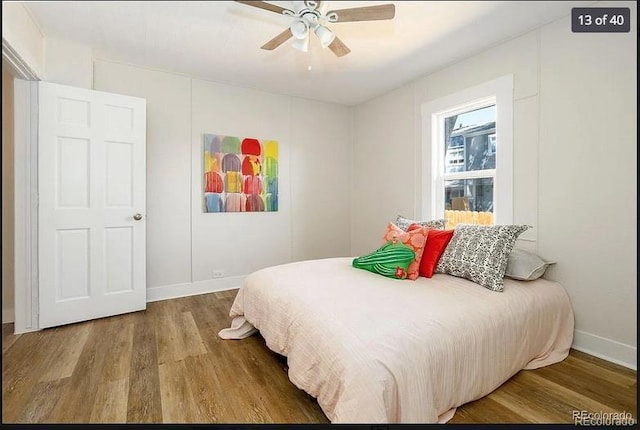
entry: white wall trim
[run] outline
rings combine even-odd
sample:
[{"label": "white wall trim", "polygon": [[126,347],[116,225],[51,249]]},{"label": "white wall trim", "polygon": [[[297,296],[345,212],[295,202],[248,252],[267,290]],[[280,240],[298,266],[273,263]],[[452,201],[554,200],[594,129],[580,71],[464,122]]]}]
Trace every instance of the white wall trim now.
[{"label": "white wall trim", "polygon": [[147,302],[153,302],[157,301],[203,294],[214,292],[240,288],[244,280],[245,276],[234,276],[224,278],[199,281],[147,288]]},{"label": "white wall trim", "polygon": [[637,347],[629,345],[593,334],[579,330],[575,330],[573,343],[572,347],[577,350],[625,367],[635,370],[637,370]]},{"label": "white wall trim", "polygon": [[14,140],[15,144],[14,163],[15,175],[14,194],[15,198],[14,265],[15,291],[14,317],[15,323],[14,330],[15,334],[38,330],[37,237],[37,126],[37,82],[14,79],[14,127],[15,133]]},{"label": "white wall trim", "polygon": [[2,43],[2,57],[6,62],[14,73],[15,78],[27,80],[38,80],[38,75],[10,44],[3,36]]}]

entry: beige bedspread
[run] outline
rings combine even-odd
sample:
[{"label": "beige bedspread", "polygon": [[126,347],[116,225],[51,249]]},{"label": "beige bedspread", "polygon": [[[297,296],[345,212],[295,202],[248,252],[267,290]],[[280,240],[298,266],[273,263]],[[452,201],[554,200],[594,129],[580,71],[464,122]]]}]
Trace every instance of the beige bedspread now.
[{"label": "beige bedspread", "polygon": [[[567,294],[560,284],[543,279],[527,282],[505,279],[505,292],[493,292],[469,281],[438,273],[431,279],[421,277],[415,281],[389,279],[351,266],[351,257],[298,262],[263,269],[247,276],[230,310],[235,327],[257,328],[271,350],[288,357],[289,378],[298,387],[315,397],[332,423],[424,423],[445,422],[453,416],[456,407],[490,393],[521,369],[531,369],[562,361],[567,355],[573,339],[574,316]],[[224,338],[241,337],[231,328],[219,334]]]}]

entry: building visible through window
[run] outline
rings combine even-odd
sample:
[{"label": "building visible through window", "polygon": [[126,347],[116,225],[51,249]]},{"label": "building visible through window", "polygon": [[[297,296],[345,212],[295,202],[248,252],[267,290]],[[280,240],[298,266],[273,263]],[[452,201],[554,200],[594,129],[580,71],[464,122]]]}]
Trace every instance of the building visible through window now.
[{"label": "building visible through window", "polygon": [[444,172],[445,202],[445,210],[485,212],[493,212],[494,193],[493,193],[496,162],[496,127],[495,104],[481,108],[446,117],[444,126],[445,160]]}]

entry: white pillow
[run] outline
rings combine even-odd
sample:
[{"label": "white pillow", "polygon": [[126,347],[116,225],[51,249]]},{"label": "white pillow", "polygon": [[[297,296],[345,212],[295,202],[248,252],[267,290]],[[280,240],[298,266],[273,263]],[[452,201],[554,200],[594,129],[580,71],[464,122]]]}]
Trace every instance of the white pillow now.
[{"label": "white pillow", "polygon": [[519,249],[513,249],[510,253],[507,260],[507,264],[504,276],[507,277],[518,280],[529,281],[541,278],[550,264],[555,264],[555,262],[544,260],[534,253]]},{"label": "white pillow", "polygon": [[446,223],[446,219],[431,220],[425,221],[414,220],[406,218],[400,215],[398,215],[395,220],[394,224],[406,232],[410,225],[415,223],[427,228],[432,229],[437,229],[444,230]]}]

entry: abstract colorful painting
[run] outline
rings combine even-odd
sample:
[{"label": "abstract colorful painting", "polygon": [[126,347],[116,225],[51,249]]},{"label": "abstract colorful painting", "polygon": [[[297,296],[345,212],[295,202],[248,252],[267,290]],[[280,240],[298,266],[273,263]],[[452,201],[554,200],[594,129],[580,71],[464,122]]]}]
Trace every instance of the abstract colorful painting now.
[{"label": "abstract colorful painting", "polygon": [[262,140],[254,138],[245,138],[212,134],[203,134],[204,198],[204,212],[270,212],[278,210],[278,142],[271,140]]}]

